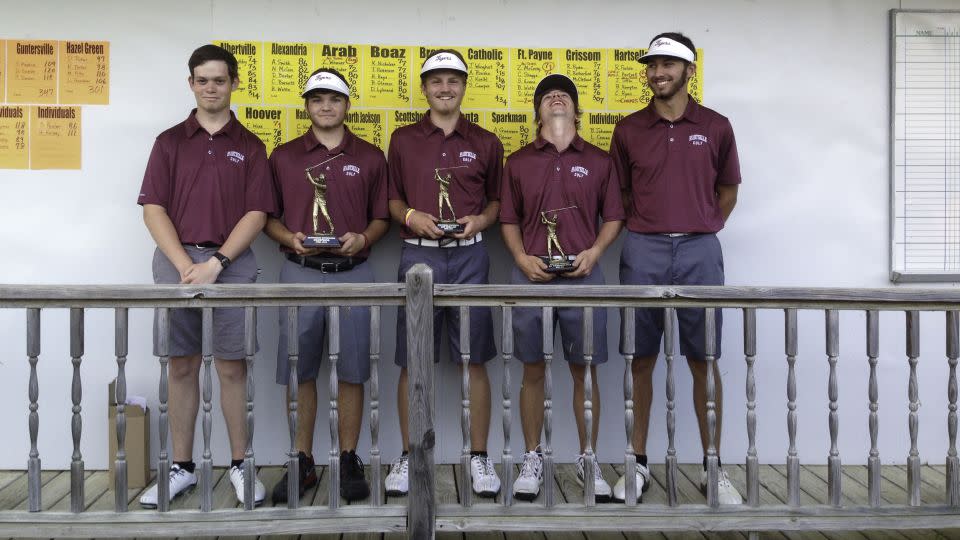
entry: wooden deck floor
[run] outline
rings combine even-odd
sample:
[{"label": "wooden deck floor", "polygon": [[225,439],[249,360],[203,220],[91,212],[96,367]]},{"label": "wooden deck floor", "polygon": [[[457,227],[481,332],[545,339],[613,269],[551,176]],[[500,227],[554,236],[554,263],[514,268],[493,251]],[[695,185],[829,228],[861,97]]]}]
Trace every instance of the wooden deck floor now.
[{"label": "wooden deck floor", "polygon": [[[736,533],[602,533],[570,531],[563,533],[438,533],[438,537],[447,540],[668,540],[746,539],[746,534]],[[762,533],[761,538],[779,540],[867,540],[960,539],[960,514],[956,529],[913,531]],[[0,471],[0,510],[27,510],[27,477],[25,471]],[[69,511],[69,471],[43,471],[42,501],[44,510]],[[87,511],[112,511],[115,499],[106,471],[87,472],[85,486]],[[826,466],[804,466],[801,471],[801,498],[803,504],[824,504],[827,500]],[[787,483],[785,466],[761,466],[761,503],[766,504],[785,504]],[[848,466],[843,469],[843,497],[845,504],[865,504],[867,500],[867,469],[862,466]],[[903,466],[885,466],[882,471],[883,481],[882,496],[884,503],[906,504],[907,471]],[[922,474],[922,499],[925,504],[944,504],[946,472],[943,466],[924,466]],[[583,499],[581,489],[576,483],[572,464],[558,465],[556,483],[558,502],[578,503]],[[681,503],[705,503],[699,489],[699,465],[682,465],[678,493]],[[457,502],[457,465],[440,465],[437,472],[437,496],[440,504]],[[215,508],[240,507],[224,468],[215,468],[213,496]],[[280,536],[260,537],[274,539],[365,540],[403,540],[404,534],[366,534]],[[651,467],[655,481],[643,502],[665,504],[665,471],[662,464]],[[302,505],[327,505],[327,484],[326,467],[322,467],[319,485],[305,494]],[[265,506],[271,506],[270,492],[283,473],[282,467],[260,467],[260,477],[268,489]],[[199,507],[200,490],[198,489],[173,501],[172,509],[195,509]],[[744,467],[727,465],[732,482],[742,493],[746,493]],[[603,464],[603,475],[612,486],[623,466]],[[128,494],[131,510],[140,510],[137,501],[141,489],[131,489]],[[386,498],[387,504],[405,504],[405,498]],[[490,500],[479,500],[474,504],[489,504]]]}]

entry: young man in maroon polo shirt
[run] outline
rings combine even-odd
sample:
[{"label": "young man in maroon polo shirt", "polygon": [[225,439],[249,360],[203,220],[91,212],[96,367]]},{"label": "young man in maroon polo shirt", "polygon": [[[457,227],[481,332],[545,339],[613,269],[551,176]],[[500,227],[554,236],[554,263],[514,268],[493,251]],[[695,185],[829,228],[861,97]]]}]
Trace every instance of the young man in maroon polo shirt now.
[{"label": "young man in maroon polo shirt", "polygon": [[[499,209],[499,183],[502,170],[503,146],[495,135],[466,120],[459,111],[467,83],[467,65],[457,51],[441,50],[428,57],[421,68],[421,88],[431,108],[420,122],[397,129],[392,136],[388,155],[390,214],[400,225],[403,241],[398,279],[403,282],[406,273],[414,264],[425,263],[432,269],[435,283],[488,283],[489,257],[482,239],[482,231],[494,223]],[[471,462],[472,490],[479,495],[491,497],[499,493],[500,483],[486,450],[490,416],[490,384],[484,363],[496,357],[491,308],[471,307],[470,312],[470,401],[472,456]],[[405,495],[408,490],[407,359],[405,313],[401,308],[398,315],[396,364],[401,367],[397,394],[403,453],[393,464],[384,484],[389,495]],[[450,361],[460,363],[459,320],[458,308],[435,309],[434,358],[439,358],[440,331],[445,318],[450,344]],[[439,180],[448,180],[449,200],[464,231],[446,237],[437,224],[440,212],[438,202],[443,203]]]},{"label": "young man in maroon polo shirt", "polygon": [[[254,283],[258,265],[249,246],[263,228],[267,215],[276,209],[263,142],[240,124],[229,108],[231,93],[238,85],[237,61],[231,53],[212,44],[199,47],[189,59],[189,85],[198,104],[185,121],[159,134],[151,152],[138,201],[143,207],[144,221],[157,246],[153,261],[154,282],[166,284]],[[168,479],[171,499],[197,482],[192,458],[195,423],[199,402],[199,371],[201,363],[201,310],[177,308],[170,313],[169,412],[174,461]],[[213,317],[213,346],[221,393],[221,407],[227,425],[232,461],[229,475],[239,501],[244,501],[243,459],[246,447],[246,369],[244,345],[244,318],[242,308],[216,308]],[[139,499],[142,506],[156,507],[158,490],[155,484]],[[255,502],[262,502],[265,492],[262,482],[255,480]],[[159,327],[154,328],[154,354],[158,354]]]},{"label": "young man in maroon polo shirt", "polygon": [[[616,171],[608,154],[582,139],[577,132],[579,120],[578,93],[574,82],[564,75],[554,74],[544,78],[536,88],[533,101],[538,130],[537,139],[508,157],[501,192],[501,227],[505,243],[516,263],[511,279],[512,284],[555,286],[604,284],[605,280],[597,261],[619,234],[624,216]],[[531,500],[537,497],[542,479],[542,457],[538,450],[544,419],[544,379],[546,366],[542,354],[542,310],[538,308],[514,308],[515,355],[524,365],[520,399],[520,413],[526,447],[522,469],[512,488],[517,499]],[[578,428],[580,452],[577,458],[577,481],[583,486],[587,439],[584,417],[584,377],[586,371],[583,342],[583,308],[558,308],[552,325],[559,322],[564,352],[573,380],[572,404]],[[600,413],[596,366],[607,361],[606,310],[597,308],[593,311],[594,343],[590,369],[593,383],[593,423],[589,441],[596,450]],[[572,262],[572,272],[549,273],[547,262],[550,227],[554,232],[565,257]],[[593,455],[594,491],[598,501],[609,500],[612,490],[603,477]]]},{"label": "young man in maroon polo shirt", "polygon": [[[303,135],[277,148],[269,158],[278,195],[279,218],[269,217],[265,230],[280,246],[286,257],[280,275],[280,283],[368,283],[374,281],[373,269],[366,261],[372,245],[384,235],[389,227],[386,160],[378,148],[354,135],[344,124],[350,105],[350,90],[343,76],[334,69],[323,68],[314,72],[307,81],[302,95],[312,125]],[[364,476],[363,464],[356,452],[363,416],[364,384],[370,377],[369,353],[370,313],[369,307],[346,307],[340,310],[340,353],[337,365],[340,457],[339,467],[341,496],[351,502],[369,496],[369,486]],[[318,482],[312,451],[317,408],[317,380],[325,338],[327,308],[303,306],[298,313],[298,418],[295,441],[299,456],[299,495]],[[303,242],[313,231],[314,187],[304,173],[310,167],[314,178],[322,174],[326,183],[326,203],[334,231],[342,245],[338,248],[305,248]],[[276,382],[285,385],[289,384],[287,310],[281,309]],[[287,501],[288,477],[286,473],[273,490],[274,503]],[[321,216],[319,224],[324,231],[329,227]]]},{"label": "young man in maroon polo shirt", "polygon": [[[628,229],[621,256],[620,277],[624,285],[722,285],[724,281],[722,252],[716,233],[721,230],[734,207],[741,178],[734,133],[727,118],[695,102],[687,92],[688,81],[695,73],[696,50],[691,40],[680,33],[659,34],[651,41],[648,53],[638,60],[646,64],[646,80],[653,93],[653,101],[644,109],[621,120],[615,128],[610,152],[619,169]],[[650,477],[647,466],[646,443],[652,396],[652,377],[663,331],[663,309],[638,309],[636,315],[636,357],[633,362],[635,418],[633,444],[637,456],[636,479],[638,496],[649,487]],[[681,349],[693,376],[693,394],[703,450],[706,457],[709,440],[706,393],[705,313],[703,309],[677,309]],[[741,504],[741,497],[722,469],[718,489],[720,504]],[[723,398],[720,374],[714,363],[716,387],[716,448],[719,456]],[[716,313],[716,358],[720,358],[721,312]],[[625,483],[622,476],[614,489],[614,497],[623,500]],[[701,474],[701,489],[706,490],[706,471]]]}]

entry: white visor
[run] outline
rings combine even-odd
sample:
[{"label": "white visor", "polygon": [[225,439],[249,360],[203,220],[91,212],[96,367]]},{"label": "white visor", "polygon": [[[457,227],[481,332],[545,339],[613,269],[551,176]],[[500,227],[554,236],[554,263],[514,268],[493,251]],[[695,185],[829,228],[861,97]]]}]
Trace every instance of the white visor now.
[{"label": "white visor", "polygon": [[445,69],[457,71],[467,74],[468,72],[466,65],[456,56],[450,53],[444,52],[440,52],[428,58],[424,63],[419,74],[423,75],[430,71]]},{"label": "white visor", "polygon": [[346,83],[337,76],[327,72],[319,72],[309,78],[300,97],[306,97],[307,94],[315,90],[328,90],[340,93],[349,98],[350,96],[350,90]]},{"label": "white visor", "polygon": [[651,57],[660,56],[664,56],[680,58],[689,62],[695,62],[695,55],[693,51],[683,44],[669,38],[661,37],[651,43],[647,53],[639,58],[638,61],[645,64]]}]

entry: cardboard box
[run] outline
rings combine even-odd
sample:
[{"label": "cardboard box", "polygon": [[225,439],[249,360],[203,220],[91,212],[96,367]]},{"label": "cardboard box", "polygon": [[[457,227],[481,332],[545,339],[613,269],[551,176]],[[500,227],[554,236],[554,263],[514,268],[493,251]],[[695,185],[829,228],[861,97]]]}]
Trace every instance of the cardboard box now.
[{"label": "cardboard box", "polygon": [[[149,408],[145,411],[136,405],[127,405],[125,408],[126,426],[125,442],[128,488],[145,487],[150,478],[150,436],[149,432],[150,424]],[[115,380],[108,385],[108,430],[109,452],[108,456],[110,489],[115,485],[115,464],[117,448],[116,421]]]}]

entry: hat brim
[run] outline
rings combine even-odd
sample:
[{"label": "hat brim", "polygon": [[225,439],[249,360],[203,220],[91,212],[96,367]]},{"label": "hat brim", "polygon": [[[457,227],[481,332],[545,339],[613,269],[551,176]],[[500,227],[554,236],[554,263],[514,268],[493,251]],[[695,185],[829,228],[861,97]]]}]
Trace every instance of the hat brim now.
[{"label": "hat brim", "polygon": [[543,78],[538,84],[534,93],[534,97],[542,95],[551,90],[561,90],[569,94],[574,101],[578,103],[578,91],[574,82],[567,76],[560,74],[552,74]]}]

